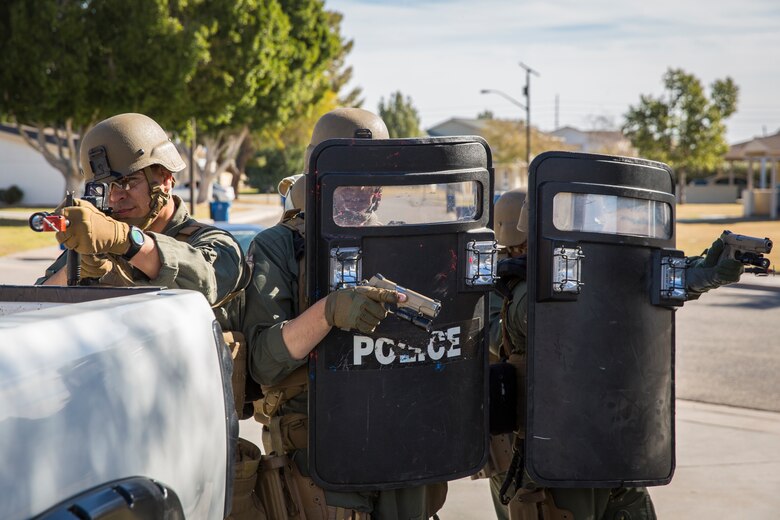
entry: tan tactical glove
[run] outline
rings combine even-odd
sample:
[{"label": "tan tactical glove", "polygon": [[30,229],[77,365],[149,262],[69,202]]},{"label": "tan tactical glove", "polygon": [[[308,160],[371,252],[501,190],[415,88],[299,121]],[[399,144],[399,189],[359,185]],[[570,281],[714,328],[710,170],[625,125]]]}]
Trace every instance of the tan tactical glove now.
[{"label": "tan tactical glove", "polygon": [[68,224],[66,231],[57,233],[56,237],[59,242],[69,249],[74,250],[81,254],[112,253],[120,255],[126,252],[129,248],[128,234],[130,226],[107,216],[96,208],[90,203],[81,199],[76,199],[73,206],[62,208],[61,214],[66,217]]},{"label": "tan tactical glove", "polygon": [[81,255],[81,274],[82,278],[90,278],[99,279],[111,272],[114,268],[114,262],[108,258],[92,255]]},{"label": "tan tactical glove", "polygon": [[325,312],[325,317],[329,325],[338,327],[342,329],[355,329],[364,333],[372,333],[377,326],[387,315],[387,311],[381,303],[396,303],[399,295],[394,291],[367,286],[359,286],[352,288],[346,288],[335,291],[326,297]]}]

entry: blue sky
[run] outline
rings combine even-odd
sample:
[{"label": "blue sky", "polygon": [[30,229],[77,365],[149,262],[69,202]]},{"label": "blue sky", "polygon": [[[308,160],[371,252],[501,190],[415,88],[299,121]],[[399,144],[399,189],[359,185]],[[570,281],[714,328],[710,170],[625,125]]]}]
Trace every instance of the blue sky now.
[{"label": "blue sky", "polygon": [[518,64],[522,61],[540,73],[531,77],[531,121],[545,131],[555,127],[556,94],[559,98],[558,123],[585,129],[594,128],[599,117],[619,126],[629,105],[638,103],[641,94],[662,95],[662,76],[669,67],[680,68],[699,77],[706,86],[716,79],[731,76],[741,88],[738,112],[727,121],[729,143],[780,130],[780,0],[676,0],[592,0],[585,2],[573,0],[420,0],[416,1],[350,0],[326,0],[326,8],[343,13],[342,33],[356,42],[348,61],[354,68],[353,85],[363,87],[366,108],[375,111],[380,99],[397,90],[413,98],[425,129],[451,117],[474,117],[484,109],[492,110],[497,117],[513,118],[524,117],[524,111],[496,94],[480,94],[481,89],[497,89],[524,103],[525,74]]}]

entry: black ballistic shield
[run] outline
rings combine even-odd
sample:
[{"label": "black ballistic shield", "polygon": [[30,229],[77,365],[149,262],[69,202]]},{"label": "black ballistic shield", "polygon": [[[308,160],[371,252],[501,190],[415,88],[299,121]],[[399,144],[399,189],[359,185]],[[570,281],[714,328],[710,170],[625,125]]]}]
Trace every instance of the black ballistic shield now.
[{"label": "black ballistic shield", "polygon": [[659,305],[652,292],[658,290],[659,257],[681,254],[674,250],[674,175],[669,167],[661,163],[617,157],[550,151],[537,157],[531,164],[529,182],[529,267],[528,395],[526,423],[525,464],[530,477],[540,485],[550,487],[606,487],[660,485],[670,482],[675,464],[674,437],[674,347],[675,315],[672,306]]},{"label": "black ballistic shield", "polygon": [[476,285],[469,277],[468,252],[484,244],[494,247],[493,232],[488,229],[491,212],[493,173],[489,146],[481,138],[437,138],[400,140],[337,139],[324,142],[313,151],[307,179],[306,226],[307,297],[313,303],[340,286],[353,284],[380,274],[398,284],[441,302],[441,311],[431,324],[431,333],[391,314],[371,334],[333,329],[309,358],[309,467],[315,483],[329,490],[362,490],[385,489],[459,478],[477,472],[487,457],[487,300],[491,285]]}]

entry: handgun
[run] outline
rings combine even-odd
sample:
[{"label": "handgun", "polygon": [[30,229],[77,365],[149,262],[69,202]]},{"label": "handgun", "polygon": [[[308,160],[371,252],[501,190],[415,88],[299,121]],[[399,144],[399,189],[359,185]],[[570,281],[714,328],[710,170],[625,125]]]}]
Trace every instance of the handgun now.
[{"label": "handgun", "polygon": [[429,298],[412,290],[405,288],[377,273],[367,283],[369,286],[391,290],[407,296],[406,301],[388,305],[388,311],[405,320],[406,320],[430,333],[432,323],[441,310],[441,302],[437,300]]},{"label": "handgun", "polygon": [[756,266],[744,270],[750,272],[758,274],[765,274],[769,271],[770,260],[762,255],[771,253],[773,244],[771,239],[754,237],[732,233],[731,231],[724,230],[720,238],[724,244],[724,250],[722,254],[727,255],[727,258],[739,261],[746,265]]}]

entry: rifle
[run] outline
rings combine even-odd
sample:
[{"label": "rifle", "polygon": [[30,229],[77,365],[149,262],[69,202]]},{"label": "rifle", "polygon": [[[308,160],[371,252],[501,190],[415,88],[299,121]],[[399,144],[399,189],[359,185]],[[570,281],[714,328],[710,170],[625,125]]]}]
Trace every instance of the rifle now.
[{"label": "rifle", "polygon": [[[56,212],[37,212],[32,214],[29,219],[30,228],[37,232],[64,232],[69,224],[66,218]],[[106,215],[110,215],[112,211],[108,204],[108,198],[109,188],[107,183],[89,182],[85,186],[85,194],[81,199],[89,202]],[[81,280],[80,254],[73,250],[68,250],[66,254],[67,284],[71,286],[79,285]],[[63,207],[70,207],[74,205],[72,192],[67,192]]]}]

